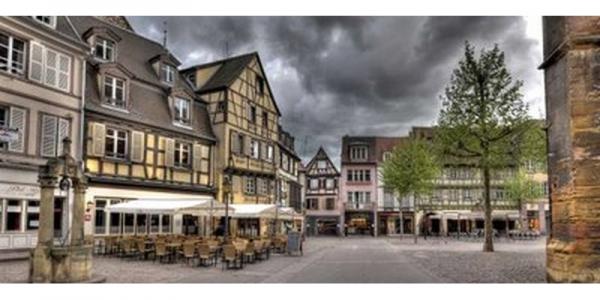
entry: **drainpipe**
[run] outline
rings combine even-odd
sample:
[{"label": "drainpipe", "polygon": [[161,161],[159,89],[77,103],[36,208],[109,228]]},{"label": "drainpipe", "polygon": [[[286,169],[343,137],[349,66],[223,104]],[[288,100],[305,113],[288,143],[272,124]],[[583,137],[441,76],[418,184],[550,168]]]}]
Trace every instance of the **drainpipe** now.
[{"label": "drainpipe", "polygon": [[82,75],[81,73],[82,78],[81,83],[82,81],[81,88],[81,102],[80,117],[79,144],[80,150],[78,154],[78,158],[79,158],[83,168],[84,139],[85,118],[84,117],[85,98],[86,76],[86,68],[87,62],[85,56],[82,60]]}]

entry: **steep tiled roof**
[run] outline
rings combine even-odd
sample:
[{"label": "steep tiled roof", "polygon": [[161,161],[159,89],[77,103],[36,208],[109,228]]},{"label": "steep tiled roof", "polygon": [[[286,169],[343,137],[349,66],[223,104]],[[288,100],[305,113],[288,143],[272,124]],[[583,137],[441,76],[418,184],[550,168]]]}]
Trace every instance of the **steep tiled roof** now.
[{"label": "steep tiled roof", "polygon": [[[194,101],[192,113],[192,129],[187,129],[174,125],[168,100],[171,89],[163,84],[157,74],[152,67],[151,59],[167,52],[162,46],[133,32],[121,28],[93,17],[71,17],[73,25],[81,35],[94,27],[107,27],[120,37],[117,46],[116,61],[112,64],[127,71],[132,77],[129,86],[129,112],[122,112],[103,106],[97,79],[98,65],[93,61],[88,62],[86,78],[86,101],[85,106],[86,110],[147,125],[152,127],[156,127],[187,135],[214,140],[214,136],[205,104],[199,101]],[[173,89],[187,92],[193,98],[194,92],[185,79],[176,72],[177,76]]]}]

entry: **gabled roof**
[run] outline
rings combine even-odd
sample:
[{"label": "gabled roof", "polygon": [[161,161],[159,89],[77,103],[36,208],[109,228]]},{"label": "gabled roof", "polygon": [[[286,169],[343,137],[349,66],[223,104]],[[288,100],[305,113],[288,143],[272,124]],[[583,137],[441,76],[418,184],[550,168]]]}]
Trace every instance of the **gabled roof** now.
[{"label": "gabled roof", "polygon": [[181,71],[184,74],[194,71],[219,65],[221,66],[219,68],[204,85],[200,87],[196,87],[196,92],[202,94],[229,87],[236,80],[247,65],[256,57],[260,68],[265,77],[265,81],[268,89],[272,97],[275,108],[278,114],[281,116],[277,103],[274,99],[274,95],[272,91],[261,61],[260,57],[257,52],[253,52],[244,54],[204,64],[192,66]]},{"label": "gabled roof", "polygon": [[79,34],[72,24],[70,18],[65,16],[56,16],[56,28],[52,28],[41,23],[28,16],[19,16],[13,18],[29,25],[32,25],[40,29],[49,34],[61,37],[75,44],[80,47],[84,47],[86,51],[88,48],[84,41],[81,38]]},{"label": "gabled roof", "polygon": [[305,170],[306,168],[307,174],[311,170],[316,163],[316,161],[323,160],[327,161],[330,166],[334,170],[335,174],[321,174],[324,175],[334,175],[339,176],[340,174],[336,167],[335,166],[322,146],[320,146],[316,154],[315,155],[306,166]]}]

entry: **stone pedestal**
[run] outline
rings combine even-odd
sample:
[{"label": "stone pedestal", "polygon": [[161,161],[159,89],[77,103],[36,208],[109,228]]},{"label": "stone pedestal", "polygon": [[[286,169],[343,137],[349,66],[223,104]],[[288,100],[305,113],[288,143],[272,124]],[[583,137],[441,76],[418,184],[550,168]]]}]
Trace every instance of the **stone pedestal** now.
[{"label": "stone pedestal", "polygon": [[548,136],[548,169],[550,193],[551,231],[547,247],[547,279],[551,282],[600,282],[600,17],[544,17],[544,62],[541,67],[545,72]]}]

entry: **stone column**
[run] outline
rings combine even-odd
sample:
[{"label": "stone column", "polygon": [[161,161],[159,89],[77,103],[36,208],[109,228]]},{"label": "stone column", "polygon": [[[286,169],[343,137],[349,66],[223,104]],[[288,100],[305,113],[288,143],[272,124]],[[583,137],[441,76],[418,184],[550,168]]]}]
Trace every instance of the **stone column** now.
[{"label": "stone column", "polygon": [[600,17],[544,17],[544,61],[540,67],[545,71],[545,90],[547,113],[548,172],[550,192],[551,233],[547,246],[547,279],[551,282],[600,282],[600,158],[600,87]]},{"label": "stone column", "polygon": [[40,200],[39,217],[38,240],[38,245],[52,246],[54,237],[54,195],[57,183],[57,177],[48,176],[39,178],[40,186],[40,194],[41,198]]},{"label": "stone column", "polygon": [[78,180],[73,182],[74,186],[74,198],[72,214],[71,235],[71,245],[82,245],[84,242],[84,229],[85,199],[85,195],[87,187],[86,184]]}]

